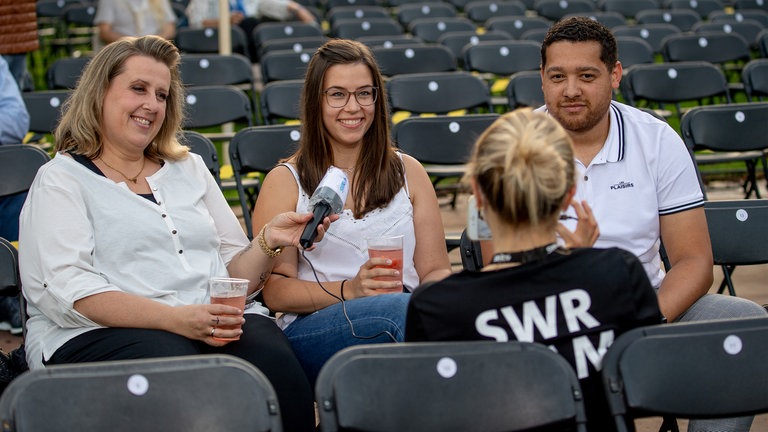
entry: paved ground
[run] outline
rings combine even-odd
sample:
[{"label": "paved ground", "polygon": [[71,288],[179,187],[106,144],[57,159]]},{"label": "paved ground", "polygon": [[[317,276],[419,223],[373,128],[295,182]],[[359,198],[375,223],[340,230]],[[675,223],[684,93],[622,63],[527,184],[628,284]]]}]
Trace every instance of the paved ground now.
[{"label": "paved ground", "polygon": [[[737,268],[733,275],[734,284],[738,295],[761,304],[768,304],[768,264],[763,265],[745,266]],[[447,234],[456,234],[461,232],[466,222],[466,198],[459,197],[456,208],[452,209],[448,206],[443,206],[442,216],[445,229]],[[741,198],[736,185],[732,184],[716,184],[708,191],[710,200]],[[6,353],[19,346],[22,340],[19,336],[11,336],[8,332],[0,332],[0,349]],[[637,432],[657,432],[661,421],[657,418],[637,420]],[[756,417],[751,430],[755,432],[768,431],[768,414]],[[460,269],[461,263],[457,250],[453,250],[450,256],[455,269]],[[715,277],[712,292],[716,291],[722,277],[720,271],[717,267],[714,272]],[[764,197],[768,197],[768,192],[765,191],[765,182],[761,182],[760,186]],[[685,430],[686,421],[680,421],[681,430]],[[235,206],[235,211],[239,213],[239,206]]]}]

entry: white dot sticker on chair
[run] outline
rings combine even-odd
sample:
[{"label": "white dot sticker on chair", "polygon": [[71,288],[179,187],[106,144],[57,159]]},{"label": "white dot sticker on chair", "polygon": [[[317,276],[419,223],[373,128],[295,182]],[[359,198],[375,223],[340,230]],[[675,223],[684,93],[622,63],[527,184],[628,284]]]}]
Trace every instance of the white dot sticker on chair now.
[{"label": "white dot sticker on chair", "polygon": [[448,379],[453,377],[457,372],[457,364],[455,360],[449,357],[444,357],[439,359],[436,365],[436,370],[439,375],[444,378]]},{"label": "white dot sticker on chair", "polygon": [[310,61],[311,57],[311,55],[307,53],[302,53],[300,56],[300,61],[303,63],[307,63]]},{"label": "white dot sticker on chair", "polygon": [[640,33],[641,38],[646,39],[650,36],[650,32],[646,29],[642,29],[641,28]]},{"label": "white dot sticker on chair", "polygon": [[742,123],[745,121],[746,117],[743,111],[737,111],[734,116],[734,117],[737,122]]},{"label": "white dot sticker on chair", "polygon": [[215,30],[211,28],[206,28],[204,31],[204,36],[208,38],[210,38],[214,36],[215,34]]},{"label": "white dot sticker on chair", "polygon": [[196,96],[193,94],[188,94],[186,98],[186,102],[191,105],[197,104],[196,103]]},{"label": "white dot sticker on chair", "polygon": [[698,5],[698,2],[695,0],[691,0],[689,3],[690,7],[695,9]]},{"label": "white dot sticker on chair", "polygon": [[676,79],[678,75],[677,69],[671,68],[669,70],[668,68],[667,74],[670,79]]},{"label": "white dot sticker on chair", "polygon": [[292,141],[297,142],[299,141],[300,137],[300,132],[297,130],[292,130],[290,133],[290,137]]},{"label": "white dot sticker on chair", "polygon": [[480,41],[479,37],[475,36],[471,36],[469,42],[472,45],[477,45]]},{"label": "white dot sticker on chair", "polygon": [[361,25],[362,29],[366,31],[369,31],[371,28],[371,23],[368,21],[364,21]]},{"label": "white dot sticker on chair", "polygon": [[442,32],[442,31],[446,31],[447,27],[447,25],[445,22],[441,21],[440,20],[437,25],[438,30]]},{"label": "white dot sticker on chair", "polygon": [[454,121],[452,122],[450,122],[448,127],[450,132],[454,133],[458,133],[460,131],[461,127],[459,123]]},{"label": "white dot sticker on chair", "polygon": [[523,22],[520,20],[515,20],[514,23],[514,27],[517,29],[519,29],[523,27]]},{"label": "white dot sticker on chair", "polygon": [[702,48],[706,48],[708,45],[708,41],[706,38],[702,37],[698,39],[698,45]]},{"label": "white dot sticker on chair", "polygon": [[742,341],[740,337],[736,335],[729,335],[724,339],[723,344],[723,348],[726,353],[732,355],[737,355],[742,351],[743,345]]},{"label": "white dot sticker on chair", "polygon": [[748,212],[744,209],[738,209],[735,215],[737,220],[741,222],[745,222],[748,218],[749,216]]},{"label": "white dot sticker on chair", "polygon": [[405,58],[411,59],[415,57],[415,51],[411,48],[409,48],[404,51]]},{"label": "white dot sticker on chair", "polygon": [[568,2],[565,0],[561,0],[559,3],[559,7],[562,9],[567,9],[568,7]]},{"label": "white dot sticker on chair", "polygon": [[49,101],[50,106],[56,108],[58,108],[61,104],[61,100],[57,97],[52,97]]},{"label": "white dot sticker on chair", "polygon": [[724,24],[722,28],[725,33],[732,33],[733,31],[733,29],[731,25],[729,24]]},{"label": "white dot sticker on chair", "polygon": [[428,89],[433,92],[437,91],[439,89],[439,85],[438,83],[434,81],[430,81],[428,84]]},{"label": "white dot sticker on chair", "polygon": [[672,21],[672,17],[671,14],[667,13],[663,13],[662,17],[664,22],[670,22]]},{"label": "white dot sticker on chair", "polygon": [[132,394],[136,396],[141,396],[145,395],[148,390],[149,386],[148,379],[144,375],[138,374],[134,374],[129,377],[126,384],[128,391]]},{"label": "white dot sticker on chair", "polygon": [[423,5],[421,8],[421,10],[422,14],[427,15],[429,15],[431,11],[431,9],[429,5]]},{"label": "white dot sticker on chair", "polygon": [[289,36],[293,35],[294,31],[294,28],[291,26],[285,26],[284,29],[284,33],[288,36]]},{"label": "white dot sticker on chair", "polygon": [[200,68],[203,69],[207,69],[210,65],[210,61],[206,58],[202,58],[204,59],[200,59],[199,64]]},{"label": "white dot sticker on chair", "polygon": [[505,47],[500,47],[499,52],[500,56],[505,57],[506,57],[510,54],[509,49],[508,47],[504,46]]},{"label": "white dot sticker on chair", "polygon": [[294,43],[292,47],[292,50],[297,53],[301,52],[303,49],[303,45],[300,43]]},{"label": "white dot sticker on chair", "polygon": [[491,13],[495,13],[499,11],[498,10],[499,6],[495,3],[491,3],[489,6],[489,10]]}]

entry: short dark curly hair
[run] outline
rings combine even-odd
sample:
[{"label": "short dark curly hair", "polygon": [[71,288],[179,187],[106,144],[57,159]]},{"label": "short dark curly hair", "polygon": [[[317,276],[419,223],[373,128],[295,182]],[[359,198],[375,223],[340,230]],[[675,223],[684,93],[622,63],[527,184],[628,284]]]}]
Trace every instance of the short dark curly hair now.
[{"label": "short dark curly hair", "polygon": [[601,47],[601,60],[606,66],[609,71],[613,71],[618,59],[618,52],[616,40],[610,29],[597,21],[587,17],[581,16],[577,16],[564,19],[552,25],[549,29],[542,43],[541,50],[541,64],[542,70],[546,65],[546,53],[549,46],[557,41],[582,42],[594,41],[600,43]]}]

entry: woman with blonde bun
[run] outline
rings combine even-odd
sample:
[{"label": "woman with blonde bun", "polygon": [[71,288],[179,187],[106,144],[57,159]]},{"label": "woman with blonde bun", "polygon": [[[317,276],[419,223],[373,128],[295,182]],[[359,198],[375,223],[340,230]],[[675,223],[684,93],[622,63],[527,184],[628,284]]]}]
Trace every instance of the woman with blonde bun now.
[{"label": "woman with blonde bun", "polygon": [[[538,342],[552,347],[569,361],[579,377],[585,397],[589,430],[610,431],[614,428],[602,390],[599,371],[601,357],[618,335],[638,326],[660,323],[662,319],[655,293],[640,263],[633,254],[617,248],[604,249],[563,247],[558,239],[558,228],[561,212],[570,206],[574,191],[574,156],[570,138],[558,122],[545,114],[523,109],[502,115],[478,139],[464,179],[471,184],[479,210],[489,226],[493,240],[493,259],[480,272],[462,271],[442,280],[415,290],[409,303],[406,325],[406,341],[484,340]],[[580,216],[589,217],[590,213],[580,212]]]}]

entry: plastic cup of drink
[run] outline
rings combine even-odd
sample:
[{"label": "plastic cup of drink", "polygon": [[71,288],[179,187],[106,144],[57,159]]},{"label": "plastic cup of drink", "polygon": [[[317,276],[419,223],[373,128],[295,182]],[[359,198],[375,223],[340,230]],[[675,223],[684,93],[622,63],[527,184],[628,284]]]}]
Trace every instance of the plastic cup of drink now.
[{"label": "plastic cup of drink", "polygon": [[[210,299],[212,304],[223,304],[235,307],[244,311],[249,281],[245,279],[218,277],[209,279]],[[223,329],[235,329],[241,327],[238,325],[228,326],[224,325],[220,325],[216,328]],[[239,340],[239,336],[232,338],[213,337],[217,340],[228,341]]]},{"label": "plastic cup of drink", "polygon": [[[387,258],[391,260],[392,264],[388,266],[384,265],[375,266],[377,267],[390,268],[398,270],[399,276],[382,276],[374,278],[375,280],[390,281],[399,281],[402,283],[403,257],[403,235],[398,236],[367,238],[367,243],[369,258]],[[396,290],[399,292],[400,288]]]}]

